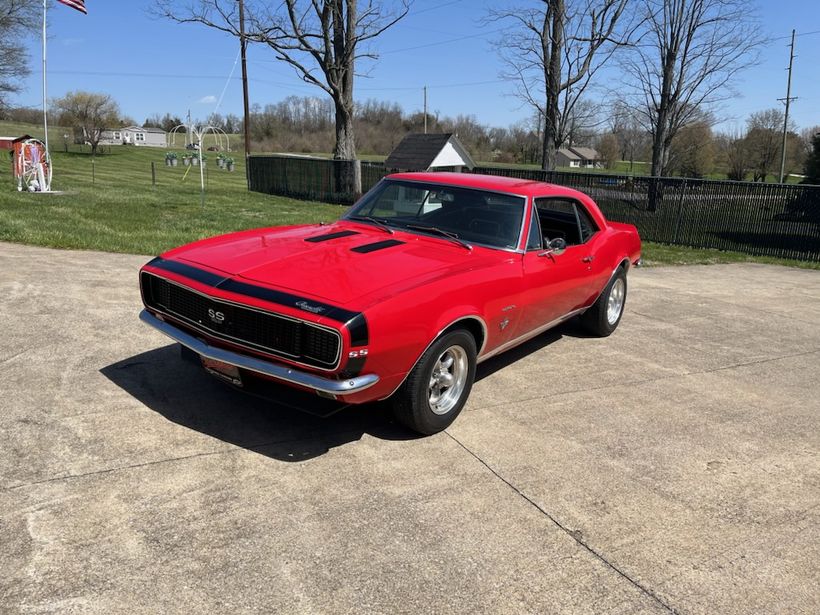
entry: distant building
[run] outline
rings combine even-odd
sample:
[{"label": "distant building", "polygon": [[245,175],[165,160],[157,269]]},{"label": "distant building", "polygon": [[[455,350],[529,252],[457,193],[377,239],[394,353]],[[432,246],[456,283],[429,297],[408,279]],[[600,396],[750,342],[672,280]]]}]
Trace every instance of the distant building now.
[{"label": "distant building", "polygon": [[475,167],[475,163],[457,137],[451,133],[431,134],[409,133],[390,154],[385,161],[385,167],[390,170],[409,171],[462,171],[465,167],[471,170]]},{"label": "distant building", "polygon": [[167,147],[167,134],[164,130],[157,128],[147,128],[134,126],[103,131],[100,145],[128,145],[158,147]]},{"label": "distant building", "polygon": [[595,149],[587,147],[574,147],[560,148],[556,153],[556,167],[586,168],[598,168],[602,167],[602,161],[600,156]]}]

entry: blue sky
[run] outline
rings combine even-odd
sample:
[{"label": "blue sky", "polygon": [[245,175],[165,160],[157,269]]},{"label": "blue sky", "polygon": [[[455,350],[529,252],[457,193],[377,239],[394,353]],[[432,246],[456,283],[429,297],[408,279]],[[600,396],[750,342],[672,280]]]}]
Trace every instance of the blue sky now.
[{"label": "blue sky", "polygon": [[[218,112],[242,114],[240,67],[236,64],[233,80],[228,79],[237,59],[238,41],[201,26],[176,24],[152,18],[147,12],[151,0],[87,0],[88,16],[58,3],[49,12],[49,97],[56,97],[77,89],[112,93],[124,113],[141,122],[152,113],[171,113],[183,117],[189,109],[194,117],[204,118],[214,110],[224,88],[226,92]],[[422,86],[429,86],[429,110],[445,115],[470,114],[486,125],[506,126],[530,115],[511,94],[512,87],[499,79],[500,66],[492,45],[499,24],[481,24],[488,4],[499,5],[502,0],[415,0],[412,14],[376,41],[382,57],[376,62],[359,67],[369,71],[369,77],[356,79],[356,98],[396,101],[408,112],[422,109]],[[800,98],[792,105],[792,116],[800,128],[820,124],[820,2],[816,0],[750,0],[750,7],[756,7],[767,36],[784,38],[774,41],[763,51],[759,64],[746,72],[735,83],[736,95],[720,110],[721,128],[740,126],[751,112],[779,105],[776,99],[785,95],[788,37],[793,27],[800,35],[797,42],[792,95]],[[291,68],[272,59],[272,53],[262,46],[251,46],[248,55],[251,103],[273,103],[289,95],[322,95],[319,90],[300,81]],[[40,41],[36,38],[30,42],[32,73],[15,102],[22,105],[39,106],[42,97]]]}]

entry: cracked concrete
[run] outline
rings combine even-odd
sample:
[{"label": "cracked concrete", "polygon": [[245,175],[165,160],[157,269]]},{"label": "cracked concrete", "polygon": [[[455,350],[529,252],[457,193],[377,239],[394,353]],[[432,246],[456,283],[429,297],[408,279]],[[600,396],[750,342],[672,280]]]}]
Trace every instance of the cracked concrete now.
[{"label": "cracked concrete", "polygon": [[570,323],[479,367],[479,379],[463,414],[446,434],[416,439],[396,426],[378,404],[319,419],[235,393],[183,362],[164,338],[138,323],[137,269],[146,257],[53,250],[0,243],[0,534],[0,613],[272,613],[441,612],[546,613],[815,613],[820,611],[820,417],[820,273],[758,264],[635,270],[631,274],[627,312],[617,333],[605,340],[586,338]]}]

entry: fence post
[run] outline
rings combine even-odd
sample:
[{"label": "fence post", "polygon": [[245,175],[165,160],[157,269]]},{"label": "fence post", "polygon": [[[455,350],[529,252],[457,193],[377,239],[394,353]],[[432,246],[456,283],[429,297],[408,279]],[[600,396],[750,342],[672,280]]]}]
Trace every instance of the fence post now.
[{"label": "fence post", "polygon": [[95,160],[93,156],[91,161],[92,169],[92,186],[95,182]]},{"label": "fence post", "polygon": [[155,163],[153,160],[151,163],[152,187],[156,187],[156,176]]},{"label": "fence post", "polygon": [[685,177],[682,182],[680,196],[678,200],[678,205],[676,222],[673,237],[673,245],[678,243],[679,234],[682,218],[683,201],[687,186],[687,181]]}]

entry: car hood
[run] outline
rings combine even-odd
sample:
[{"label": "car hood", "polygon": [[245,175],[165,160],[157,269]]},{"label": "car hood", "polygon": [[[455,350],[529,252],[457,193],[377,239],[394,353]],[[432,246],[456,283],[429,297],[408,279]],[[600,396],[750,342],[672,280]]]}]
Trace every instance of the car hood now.
[{"label": "car hood", "polygon": [[234,277],[263,284],[339,305],[377,301],[409,287],[463,270],[471,270],[497,260],[499,251],[477,248],[472,251],[447,240],[397,231],[393,235],[370,225],[341,221],[334,224],[262,229],[213,238],[174,250],[165,256],[215,269]]}]

